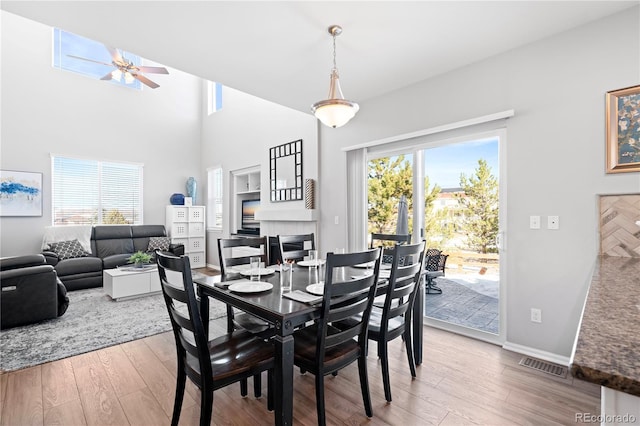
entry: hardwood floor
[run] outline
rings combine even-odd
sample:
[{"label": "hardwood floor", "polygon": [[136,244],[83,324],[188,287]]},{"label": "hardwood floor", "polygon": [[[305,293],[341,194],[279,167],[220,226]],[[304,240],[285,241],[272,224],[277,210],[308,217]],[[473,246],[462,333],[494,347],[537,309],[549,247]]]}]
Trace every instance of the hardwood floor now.
[{"label": "hardwood floor", "polygon": [[[576,412],[599,414],[599,387],[570,378],[558,379],[517,366],[521,356],[504,350],[497,346],[426,327],[424,343],[424,362],[417,370],[417,379],[411,379],[402,342],[397,338],[390,346],[393,403],[385,402],[375,343],[370,344],[368,365],[374,415],[369,421],[365,416],[355,364],[326,380],[327,423],[338,425],[368,424],[373,425],[451,425],[468,424],[491,425],[532,425],[575,424]],[[171,417],[175,382],[175,353],[173,337],[170,332],[14,372],[0,375],[0,424],[4,426],[34,425],[169,425]],[[266,398],[241,398],[238,384],[215,392],[212,425],[273,425],[273,413],[266,410]],[[294,375],[294,420],[296,425],[316,425],[314,375],[300,375],[297,371]],[[180,425],[197,425],[199,416],[199,391],[189,382],[185,396]],[[226,325],[224,318],[212,322],[212,329],[224,332]],[[263,380],[263,395],[266,395],[266,376]]]}]

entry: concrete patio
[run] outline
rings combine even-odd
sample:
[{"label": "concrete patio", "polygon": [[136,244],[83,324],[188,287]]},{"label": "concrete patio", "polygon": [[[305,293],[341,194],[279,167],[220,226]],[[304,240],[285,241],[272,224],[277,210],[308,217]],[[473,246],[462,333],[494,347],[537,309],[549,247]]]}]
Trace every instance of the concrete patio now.
[{"label": "concrete patio", "polygon": [[446,278],[437,278],[434,283],[443,290],[441,294],[425,294],[425,316],[454,324],[487,332],[497,334],[499,329],[499,307],[498,303],[499,291],[499,282],[497,277],[486,277],[475,274],[464,274],[456,275],[447,273]]}]

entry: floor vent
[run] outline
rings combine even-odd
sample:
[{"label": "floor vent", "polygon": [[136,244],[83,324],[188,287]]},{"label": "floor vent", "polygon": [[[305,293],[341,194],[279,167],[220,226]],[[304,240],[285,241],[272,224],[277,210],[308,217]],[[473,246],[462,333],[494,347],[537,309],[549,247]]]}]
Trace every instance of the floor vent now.
[{"label": "floor vent", "polygon": [[558,377],[562,378],[566,378],[567,374],[567,367],[534,358],[530,357],[524,357],[520,360],[519,365],[549,374]]}]

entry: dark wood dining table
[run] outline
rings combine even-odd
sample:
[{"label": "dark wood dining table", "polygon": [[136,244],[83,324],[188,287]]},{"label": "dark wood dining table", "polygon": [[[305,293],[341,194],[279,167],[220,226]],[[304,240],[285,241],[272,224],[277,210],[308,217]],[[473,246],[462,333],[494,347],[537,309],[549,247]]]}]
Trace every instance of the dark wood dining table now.
[{"label": "dark wood dining table", "polygon": [[[223,302],[243,311],[259,317],[273,325],[275,329],[274,344],[275,357],[274,390],[275,425],[293,425],[293,392],[294,346],[293,331],[310,321],[320,317],[320,304],[313,305],[296,301],[282,296],[281,276],[278,267],[274,265],[275,273],[261,277],[261,281],[273,283],[273,289],[258,293],[242,293],[232,292],[219,283],[248,278],[236,273],[219,276],[205,276],[194,279],[200,299],[202,318],[206,330],[208,327],[209,297]],[[424,291],[419,288],[414,307],[413,330],[415,363],[419,365],[422,361],[422,313],[424,301]],[[304,291],[309,284],[317,282],[317,277],[313,275],[312,269],[295,265],[293,269],[291,291],[300,290]],[[378,285],[378,294],[384,294],[387,280],[381,279]],[[346,270],[348,275],[363,274],[363,269]],[[286,277],[282,277],[286,283]]]}]

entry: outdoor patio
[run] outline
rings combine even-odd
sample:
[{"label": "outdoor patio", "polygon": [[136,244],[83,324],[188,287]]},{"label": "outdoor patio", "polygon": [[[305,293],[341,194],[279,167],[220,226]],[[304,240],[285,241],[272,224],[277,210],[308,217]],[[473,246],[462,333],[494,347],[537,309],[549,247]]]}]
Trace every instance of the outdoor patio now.
[{"label": "outdoor patio", "polygon": [[434,283],[443,290],[441,294],[425,294],[425,316],[462,326],[497,334],[499,329],[499,307],[498,303],[499,291],[499,282],[497,277],[487,276],[482,276],[478,274],[447,274],[446,278],[437,278]]}]

